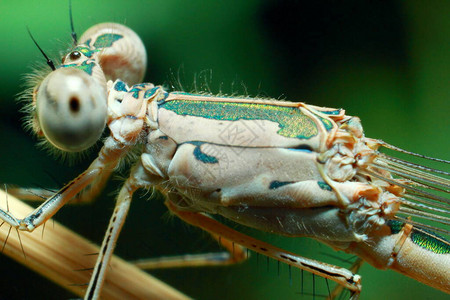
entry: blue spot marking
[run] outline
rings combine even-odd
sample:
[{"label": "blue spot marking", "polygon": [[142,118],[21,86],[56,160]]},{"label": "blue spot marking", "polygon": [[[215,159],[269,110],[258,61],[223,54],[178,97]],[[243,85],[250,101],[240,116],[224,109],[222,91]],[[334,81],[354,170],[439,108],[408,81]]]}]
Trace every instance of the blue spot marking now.
[{"label": "blue spot marking", "polygon": [[151,89],[146,91],[144,94],[144,98],[146,99],[151,97],[161,88],[159,87],[155,87]]},{"label": "blue spot marking", "polygon": [[320,181],[317,182],[317,183],[319,187],[323,190],[330,191],[332,191],[332,189],[330,185],[324,182]]},{"label": "blue spot marking", "polygon": [[168,136],[162,136],[158,137],[158,139],[167,140],[168,140]]},{"label": "blue spot marking", "polygon": [[141,83],[139,84],[133,85],[131,89],[128,91],[132,93],[132,97],[136,99],[140,98],[139,97],[139,93],[144,90],[145,90],[144,97],[147,97],[147,92],[150,91],[151,91],[156,88],[149,89],[151,90],[146,90],[147,88],[149,84],[147,83]]},{"label": "blue spot marking", "polygon": [[269,188],[270,190],[279,188],[286,185],[294,183],[293,181],[272,181],[269,186]]},{"label": "blue spot marking", "polygon": [[126,85],[123,81],[119,81],[114,85],[114,89],[117,91],[128,92],[127,88],[126,90]]},{"label": "blue spot marking", "polygon": [[160,100],[156,103],[159,105],[163,105],[166,101],[167,97],[168,99],[169,93],[165,91],[163,91],[163,95],[164,95],[163,99]]},{"label": "blue spot marking", "polygon": [[390,227],[391,231],[392,234],[396,234],[400,232],[404,225],[404,223],[400,221],[394,220],[387,220],[386,224]]},{"label": "blue spot marking", "polygon": [[139,93],[142,89],[138,86],[133,86],[133,88],[128,92],[132,92],[132,97],[136,99],[138,99],[139,95]]},{"label": "blue spot marking", "polygon": [[307,145],[300,145],[293,148],[286,148],[289,150],[297,151],[301,151],[305,152],[310,153],[313,151],[311,147]]},{"label": "blue spot marking", "polygon": [[76,68],[87,73],[87,74],[92,75],[93,68],[95,67],[95,63],[94,62],[90,62],[84,61],[79,65],[75,64],[64,64],[59,66],[59,68],[69,68],[71,67]]},{"label": "blue spot marking", "polygon": [[193,141],[192,142],[188,142],[188,143],[196,146],[193,152],[194,155],[196,159],[204,163],[211,164],[213,164],[218,163],[218,159],[216,157],[208,155],[202,152],[200,147],[204,144],[203,142]]}]

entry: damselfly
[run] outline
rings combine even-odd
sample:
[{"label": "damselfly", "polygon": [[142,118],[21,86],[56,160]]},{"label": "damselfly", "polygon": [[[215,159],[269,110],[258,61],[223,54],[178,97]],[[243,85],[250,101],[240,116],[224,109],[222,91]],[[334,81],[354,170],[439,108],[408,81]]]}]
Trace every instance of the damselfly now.
[{"label": "damselfly", "polygon": [[[335,105],[329,105],[332,106],[337,106]],[[367,126],[364,127],[367,128]],[[384,121],[384,120],[383,119],[383,121]]]}]

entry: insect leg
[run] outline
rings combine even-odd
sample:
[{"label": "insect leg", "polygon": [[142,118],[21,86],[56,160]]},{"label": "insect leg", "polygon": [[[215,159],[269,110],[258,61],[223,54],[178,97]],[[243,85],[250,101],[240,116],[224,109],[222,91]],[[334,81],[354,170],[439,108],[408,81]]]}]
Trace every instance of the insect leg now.
[{"label": "insect leg", "polygon": [[221,237],[215,234],[211,234],[212,237],[219,242],[219,244],[227,250],[226,252],[219,252],[195,254],[190,254],[175,256],[171,256],[143,259],[129,262],[141,269],[148,270],[153,269],[176,268],[193,267],[216,266],[221,266],[235,264],[242,262],[248,258],[248,254],[246,253],[245,248],[238,244],[237,244],[230,240]]},{"label": "insect leg", "polygon": [[[337,285],[331,293],[327,299],[329,300],[336,299],[342,292],[344,288],[342,285]],[[360,258],[358,258],[352,265],[349,269],[351,272],[356,273],[358,272],[364,262],[365,261]]]},{"label": "insect leg", "polygon": [[[114,169],[104,169],[90,184],[74,197],[72,199],[68,204],[84,204],[92,202],[96,199],[96,197],[103,189],[113,170]],[[13,195],[17,198],[22,200],[31,201],[42,202],[50,198],[56,194],[56,192],[50,189],[38,188],[31,188],[13,187],[8,189],[9,194]]]},{"label": "insect leg", "polygon": [[82,173],[76,178],[70,182],[23,219],[19,219],[13,216],[10,212],[0,209],[0,219],[11,226],[19,230],[32,232],[37,227],[43,224],[57,212],[64,205],[84,189],[95,181],[104,172],[110,172],[117,165],[119,158],[129,149],[124,145],[119,143],[112,138],[108,138],[105,143],[98,156],[92,163],[87,170]]},{"label": "insect leg", "polygon": [[314,274],[334,281],[348,289],[353,293],[352,299],[358,299],[361,289],[361,279],[359,275],[354,274],[350,271],[344,268],[338,267],[314,260],[302,257],[251,237],[236,231],[213,219],[207,215],[195,212],[181,211],[171,201],[166,201],[167,207],[175,214],[184,221],[190,224],[200,228],[212,234],[220,236],[243,246],[249,249],[290,265],[297,268],[310,272]]},{"label": "insect leg", "polygon": [[56,192],[49,189],[39,188],[31,188],[13,187],[9,186],[8,189],[8,194],[9,194],[17,198],[22,200],[31,201],[42,202],[53,196]]},{"label": "insect leg", "polygon": [[85,299],[98,299],[105,276],[105,272],[113,253],[116,242],[128,212],[134,191],[138,188],[129,178],[122,187],[119,193],[112,217],[111,217],[97,260],[88,288],[85,295]]},{"label": "insect leg", "polygon": [[139,163],[133,167],[130,175],[122,187],[118,195],[114,210],[99,252],[94,270],[87,290],[85,295],[85,299],[98,299],[105,279],[105,273],[111,259],[119,235],[126,218],[131,202],[133,194],[139,188],[151,186],[150,179],[143,166]]}]

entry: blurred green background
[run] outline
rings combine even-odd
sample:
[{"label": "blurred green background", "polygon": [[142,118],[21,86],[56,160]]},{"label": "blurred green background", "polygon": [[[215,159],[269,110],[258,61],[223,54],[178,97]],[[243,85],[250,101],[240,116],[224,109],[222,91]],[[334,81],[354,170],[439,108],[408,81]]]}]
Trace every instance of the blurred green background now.
[{"label": "blurred green background", "polygon": [[[139,34],[147,48],[149,59],[146,81],[169,84],[172,77],[178,77],[187,91],[193,89],[195,78],[199,89],[208,84],[212,92],[218,92],[268,96],[319,105],[347,109],[347,114],[361,117],[366,136],[383,139],[402,148],[436,157],[449,158],[450,68],[450,2],[446,1],[320,1],[175,1],[110,1],[73,1],[74,23],[79,36],[89,27],[99,22],[112,21],[126,24]],[[23,88],[23,75],[30,72],[30,67],[43,60],[25,30],[28,25],[40,45],[54,58],[71,44],[67,1],[0,1],[0,74],[1,78],[0,143],[0,182],[25,186],[57,187],[73,178],[87,166],[95,154],[73,165],[60,161],[35,146],[35,139],[23,130],[15,97]],[[288,268],[284,264],[278,277],[275,263],[254,255],[249,261],[241,265],[223,268],[207,268],[155,271],[154,275],[196,299],[313,299],[310,295],[300,295],[301,281],[299,271],[293,270],[290,284]],[[119,241],[116,253],[127,259],[218,250],[217,245],[204,234],[175,219],[169,219],[160,196],[150,201],[143,194],[135,200]],[[447,295],[393,272],[376,270],[367,264],[359,271],[363,278],[363,299],[449,299]],[[44,279],[38,278],[25,268],[0,255],[0,299],[65,299],[73,296]],[[55,218],[99,244],[113,208],[114,192],[122,181],[114,180],[94,205],[63,208]],[[350,265],[331,256],[338,253],[313,240],[281,238],[238,227],[245,232],[303,255],[343,266]],[[312,294],[312,275],[305,274],[304,285],[306,294]],[[326,295],[325,281],[316,278],[316,294]],[[0,199],[0,206],[5,207],[4,199]],[[344,259],[352,256],[339,254]]]}]

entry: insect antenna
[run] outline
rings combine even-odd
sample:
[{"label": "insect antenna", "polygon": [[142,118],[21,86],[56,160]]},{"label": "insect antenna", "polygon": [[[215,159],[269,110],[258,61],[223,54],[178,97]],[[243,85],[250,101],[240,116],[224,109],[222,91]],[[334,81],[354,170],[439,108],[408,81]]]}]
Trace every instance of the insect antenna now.
[{"label": "insect antenna", "polygon": [[38,44],[32,35],[27,25],[27,30],[32,40],[44,57],[45,57],[47,65],[52,69],[52,71],[56,70],[56,69],[52,60],[50,59],[49,58]]},{"label": "insect antenna", "polygon": [[82,283],[80,284],[68,284],[68,286],[79,287],[87,286],[90,284],[88,283]]},{"label": "insect antenna", "polygon": [[91,268],[86,268],[76,269],[73,271],[80,272],[89,271],[93,271],[94,269],[94,267],[89,267]]},{"label": "insect antenna", "polygon": [[77,35],[74,29],[73,17],[72,12],[72,2],[73,1],[69,0],[69,13],[70,21],[71,31],[71,35],[73,42],[74,46],[76,46],[78,42],[77,41]]}]

